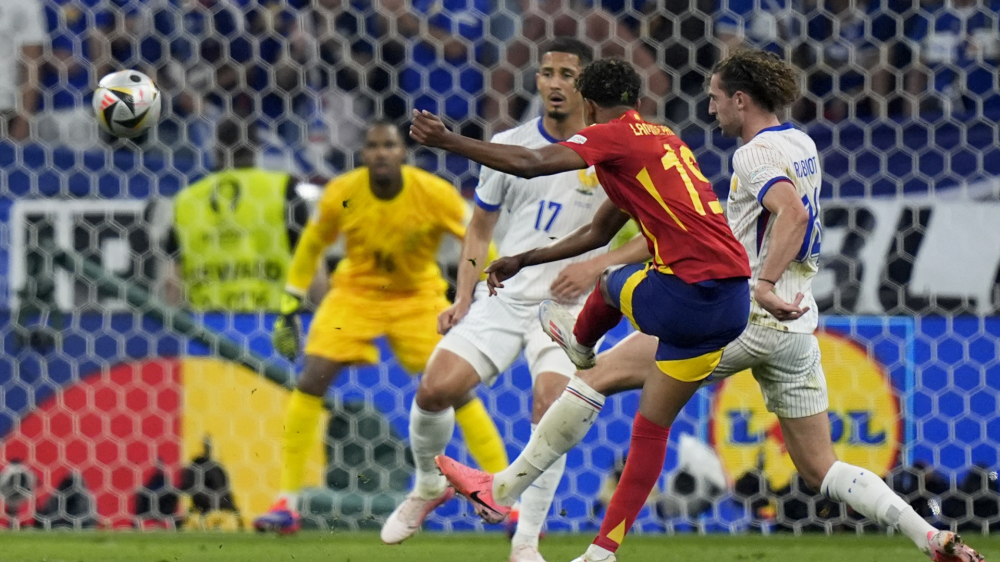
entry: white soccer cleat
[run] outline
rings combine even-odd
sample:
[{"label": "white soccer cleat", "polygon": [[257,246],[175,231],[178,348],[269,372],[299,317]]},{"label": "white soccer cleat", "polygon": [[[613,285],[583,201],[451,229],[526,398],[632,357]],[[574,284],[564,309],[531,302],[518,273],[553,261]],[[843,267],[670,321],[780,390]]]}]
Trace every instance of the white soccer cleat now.
[{"label": "white soccer cleat", "polygon": [[948,531],[928,531],[928,545],[930,549],[931,559],[935,562],[982,562],[985,560],[983,556],[967,545],[966,545],[958,534]]},{"label": "white soccer cleat", "polygon": [[512,548],[510,558],[510,562],[546,562],[536,547],[528,544],[521,544]]},{"label": "white soccer cleat", "polygon": [[573,560],[572,562],[616,562],[616,556],[613,552],[606,555],[602,553],[598,554],[598,546],[591,544],[583,555]]},{"label": "white soccer cleat", "polygon": [[425,499],[418,496],[412,491],[396,508],[383,524],[380,535],[382,541],[386,544],[399,544],[417,532],[429,513],[452,498],[456,492],[449,486],[441,495],[430,499]]},{"label": "white soccer cleat", "polygon": [[596,364],[596,355],[594,349],[580,344],[576,340],[573,330],[576,320],[570,312],[560,305],[550,300],[545,300],[539,306],[539,318],[543,331],[564,350],[576,367],[581,370],[593,368]]}]

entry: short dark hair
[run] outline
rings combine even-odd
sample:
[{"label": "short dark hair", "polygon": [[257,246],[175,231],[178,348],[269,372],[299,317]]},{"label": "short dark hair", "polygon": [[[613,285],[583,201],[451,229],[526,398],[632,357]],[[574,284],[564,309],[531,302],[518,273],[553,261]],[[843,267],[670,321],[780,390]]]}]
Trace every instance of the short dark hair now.
[{"label": "short dark hair", "polygon": [[583,98],[593,101],[599,106],[606,108],[611,108],[621,106],[633,107],[638,102],[642,80],[639,74],[631,64],[619,59],[602,59],[593,62],[585,67],[578,78],[577,87]]},{"label": "short dark hair", "polygon": [[571,54],[577,56],[581,67],[589,65],[593,60],[593,49],[588,45],[574,38],[566,37],[558,37],[545,45],[539,52],[539,60],[547,53],[553,52]]},{"label": "short dark hair", "polygon": [[407,136],[399,125],[391,119],[383,117],[379,117],[369,122],[365,128],[364,133],[365,136],[374,129],[380,127],[385,127],[395,129],[401,139],[405,139]]},{"label": "short dark hair", "polygon": [[730,56],[716,64],[712,71],[712,75],[718,75],[721,89],[730,97],[738,91],[742,91],[750,96],[760,107],[772,113],[790,105],[800,96],[799,71],[793,66],[782,60],[777,54],[757,49],[742,48],[733,52]]}]

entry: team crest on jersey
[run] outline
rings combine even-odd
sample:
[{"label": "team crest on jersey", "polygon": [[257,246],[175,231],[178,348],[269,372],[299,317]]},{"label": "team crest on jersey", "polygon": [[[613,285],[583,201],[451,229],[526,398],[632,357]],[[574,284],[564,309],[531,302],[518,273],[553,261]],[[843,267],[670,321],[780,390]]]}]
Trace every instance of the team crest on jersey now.
[{"label": "team crest on jersey", "polygon": [[[869,357],[865,350],[848,338],[829,332],[817,332],[827,382],[830,402],[831,436],[837,456],[842,461],[869,468],[879,475],[885,475],[894,466],[902,436],[898,403],[891,383],[881,364]],[[767,411],[758,384],[748,370],[733,376],[722,382],[715,394],[709,432],[711,439],[730,478],[737,479],[750,469],[759,468],[767,478],[772,488],[778,490],[788,485],[795,469],[785,447],[783,436],[776,416]]]},{"label": "team crest on jersey", "polygon": [[570,142],[583,145],[588,140],[584,135],[576,134],[571,137],[564,142]]},{"label": "team crest on jersey", "polygon": [[577,191],[586,195],[593,195],[599,184],[594,167],[590,167],[585,170],[577,170],[578,175],[579,185]]}]

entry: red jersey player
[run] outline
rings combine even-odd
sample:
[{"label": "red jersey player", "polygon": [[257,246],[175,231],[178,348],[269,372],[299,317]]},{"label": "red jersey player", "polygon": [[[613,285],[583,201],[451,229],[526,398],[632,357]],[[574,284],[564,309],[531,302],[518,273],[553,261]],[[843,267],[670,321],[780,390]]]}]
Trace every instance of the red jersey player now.
[{"label": "red jersey player", "polygon": [[[723,347],[742,333],[749,315],[748,257],[726,223],[721,206],[689,149],[669,128],[644,121],[636,111],[641,79],[629,64],[618,60],[598,60],[584,69],[577,84],[584,99],[588,123],[594,123],[567,141],[535,150],[482,142],[449,132],[435,115],[415,111],[410,136],[423,144],[455,152],[501,172],[532,178],[592,166],[610,198],[590,223],[552,245],[495,261],[488,269],[491,293],[524,267],[570,257],[606,245],[630,216],[638,222],[653,258],[651,264],[626,266],[606,271],[575,323],[571,315],[555,303],[543,303],[539,315],[545,329],[582,370],[593,366],[596,341],[619,322],[623,312],[638,329],[659,339],[656,358],[660,373],[646,379],[634,425],[628,460],[595,542],[578,561],[611,561],[662,471],[669,428],[677,414],[719,362]],[[460,493],[468,497],[484,520],[495,522],[504,519],[510,508],[494,500],[492,477],[439,456],[438,465]],[[802,313],[796,303],[789,305],[791,315]],[[585,404],[588,396],[574,397]],[[565,393],[573,394],[572,382]]]}]

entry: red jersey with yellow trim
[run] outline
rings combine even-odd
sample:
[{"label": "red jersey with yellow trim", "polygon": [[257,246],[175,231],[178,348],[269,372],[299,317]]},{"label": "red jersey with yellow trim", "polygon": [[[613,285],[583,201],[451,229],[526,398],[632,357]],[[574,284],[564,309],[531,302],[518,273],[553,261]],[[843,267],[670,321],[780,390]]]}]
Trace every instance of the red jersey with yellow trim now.
[{"label": "red jersey with yellow trim", "polygon": [[618,119],[588,127],[561,144],[574,150],[590,165],[594,166],[598,178],[612,203],[636,220],[646,239],[656,267],[661,272],[675,275],[687,283],[716,279],[750,277],[749,261],[744,248],[731,231],[717,197],[699,167],[690,148],[667,127],[646,122],[633,109]]}]

